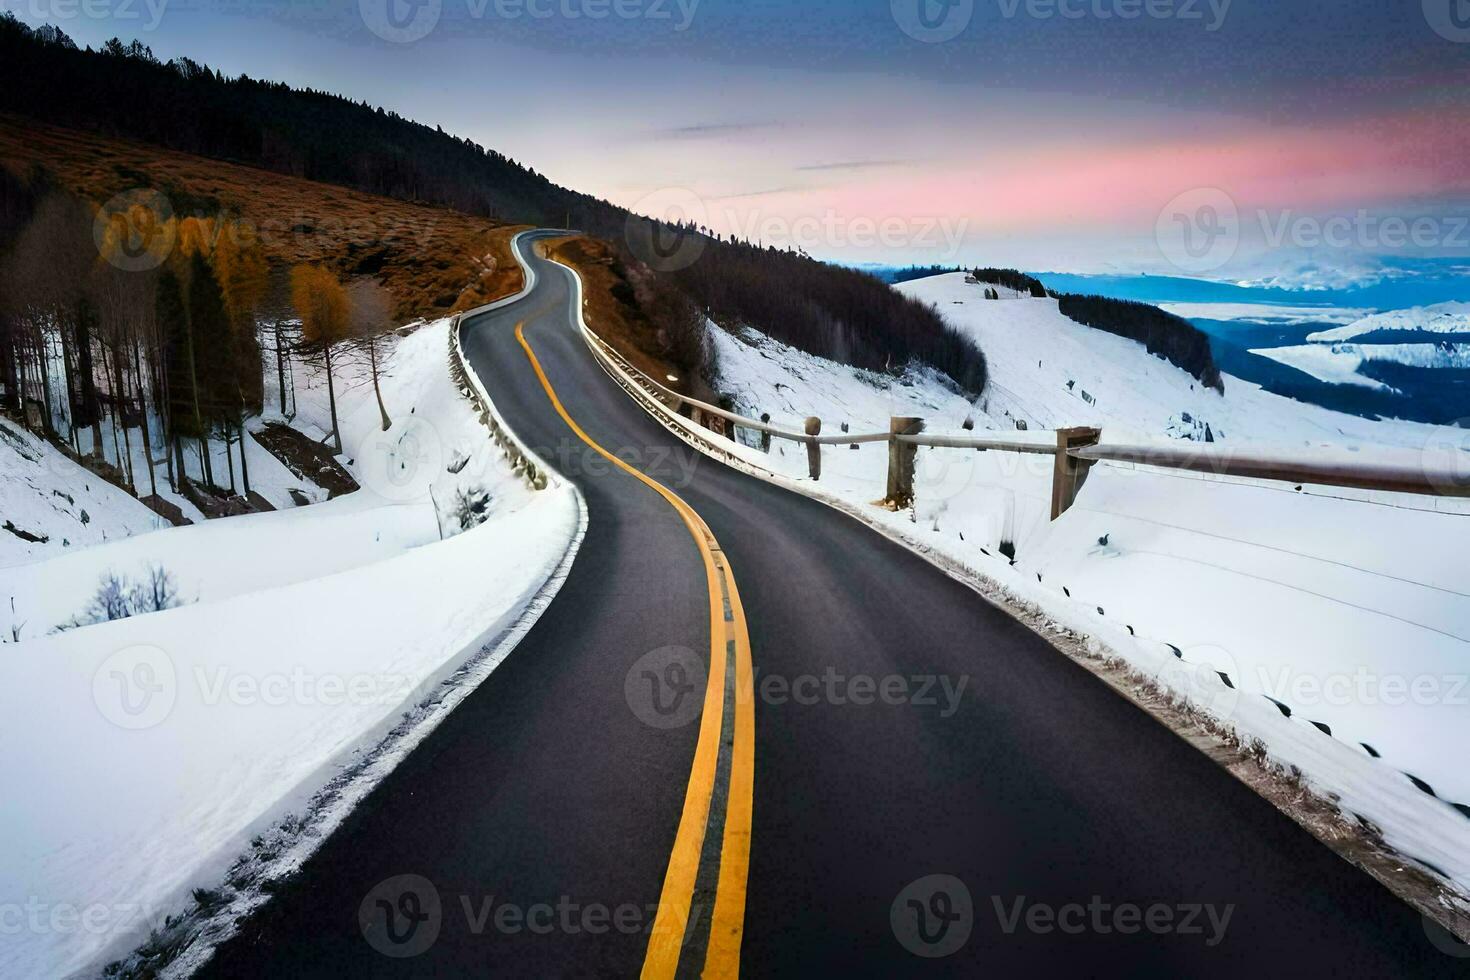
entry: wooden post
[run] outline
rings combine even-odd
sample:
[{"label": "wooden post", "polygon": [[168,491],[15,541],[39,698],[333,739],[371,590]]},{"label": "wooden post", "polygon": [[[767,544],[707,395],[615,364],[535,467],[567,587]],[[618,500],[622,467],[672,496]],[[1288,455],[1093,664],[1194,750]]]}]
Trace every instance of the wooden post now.
[{"label": "wooden post", "polygon": [[[820,445],[814,441],[807,444],[810,478],[814,481],[819,481],[821,473],[821,454]],[[820,418],[814,417],[808,417],[805,422],[805,435],[815,437],[820,435],[822,424]]]},{"label": "wooden post", "polygon": [[923,431],[924,423],[922,419],[907,417],[891,417],[886,503],[895,511],[905,509],[913,504],[915,465],[918,448],[915,444],[903,442],[893,437],[900,435],[916,435]]},{"label": "wooden post", "polygon": [[1055,460],[1051,519],[1055,521],[1072,506],[1092,464],[1088,461],[1077,459],[1069,455],[1069,451],[1097,444],[1101,434],[1101,429],[1086,427],[1057,430],[1057,453]]},{"label": "wooden post", "polygon": [[[760,434],[760,448],[763,453],[769,454],[770,450],[772,437],[769,432],[763,431]],[[762,413],[760,420],[763,423],[769,425],[771,418],[770,413]]]}]

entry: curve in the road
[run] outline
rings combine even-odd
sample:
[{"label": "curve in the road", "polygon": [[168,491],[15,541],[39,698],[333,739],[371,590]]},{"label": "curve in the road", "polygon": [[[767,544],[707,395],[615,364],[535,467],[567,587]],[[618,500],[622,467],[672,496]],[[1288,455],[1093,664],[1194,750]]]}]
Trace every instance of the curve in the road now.
[{"label": "curve in the road", "polygon": [[[752,655],[755,711],[751,844],[740,967],[753,975],[954,976],[1084,973],[1095,976],[1464,976],[1466,963],[1433,945],[1419,916],[1213,762],[1015,620],[921,558],[833,509],[702,457],[646,415],[600,370],[575,327],[570,270],[528,253],[537,283],[526,299],[464,324],[464,352],[515,433],[583,491],[589,510],[587,537],[559,596],[509,659],[392,772],[205,970],[211,976],[633,975],[642,970],[686,800],[700,726],[656,728],[631,709],[626,681],[650,653],[673,646],[704,652],[712,646],[706,566],[682,518],[651,488],[582,443],[553,408],[515,335],[517,322],[569,417],[596,443],[678,494],[706,523],[739,581]],[[410,957],[392,957],[366,939],[359,912],[378,889],[406,874],[430,884],[440,909],[434,941]],[[1160,910],[1147,924],[1119,910]]]}]

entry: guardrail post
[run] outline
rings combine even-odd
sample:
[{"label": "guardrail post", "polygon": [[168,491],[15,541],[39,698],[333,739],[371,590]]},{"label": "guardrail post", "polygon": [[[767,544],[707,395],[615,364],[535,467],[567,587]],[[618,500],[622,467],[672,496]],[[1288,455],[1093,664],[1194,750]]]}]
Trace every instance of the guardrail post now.
[{"label": "guardrail post", "polygon": [[[819,444],[813,441],[807,443],[807,448],[810,478],[814,481],[819,481],[821,473],[821,450]],[[814,417],[808,417],[805,422],[805,432],[807,436],[815,437],[820,435],[822,424],[820,418]]]},{"label": "guardrail post", "polygon": [[891,417],[886,502],[889,507],[896,511],[904,509],[912,505],[914,498],[914,476],[918,446],[891,437],[899,435],[916,435],[923,431],[924,423],[922,419],[909,417]]},{"label": "guardrail post", "polygon": [[[763,453],[769,454],[770,450],[772,437],[769,432],[763,431],[760,434],[760,448]],[[771,418],[770,413],[762,413],[760,420],[763,424],[769,425]]]},{"label": "guardrail post", "polygon": [[1070,455],[1069,451],[1097,444],[1101,435],[1101,429],[1086,427],[1057,430],[1057,453],[1055,459],[1051,519],[1055,521],[1072,506],[1092,464],[1088,461],[1076,459]]}]

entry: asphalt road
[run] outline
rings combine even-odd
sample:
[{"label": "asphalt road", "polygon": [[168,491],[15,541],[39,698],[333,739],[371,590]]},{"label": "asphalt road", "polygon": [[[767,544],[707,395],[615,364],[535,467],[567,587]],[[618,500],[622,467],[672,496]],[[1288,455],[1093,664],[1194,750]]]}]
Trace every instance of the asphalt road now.
[{"label": "asphalt road", "polygon": [[[681,812],[699,723],[661,729],[633,707],[625,683],[642,657],[670,646],[708,654],[711,630],[702,559],[678,514],[658,495],[584,446],[554,412],[513,332],[518,322],[570,415],[598,442],[680,494],[703,518],[723,546],[744,602],[757,677],[752,841],[741,965],[747,975],[1100,976],[1467,976],[1470,964],[1438,950],[1415,913],[1158,723],[972,591],[847,516],[697,455],[638,410],[598,367],[569,322],[570,275],[537,258],[538,285],[527,299],[466,325],[465,350],[511,427],[582,489],[591,515],[587,539],[559,596],[506,662],[375,789],[309,862],[202,972],[207,976],[637,975]],[[384,940],[383,928],[405,936],[413,916],[429,924],[400,947]]]}]

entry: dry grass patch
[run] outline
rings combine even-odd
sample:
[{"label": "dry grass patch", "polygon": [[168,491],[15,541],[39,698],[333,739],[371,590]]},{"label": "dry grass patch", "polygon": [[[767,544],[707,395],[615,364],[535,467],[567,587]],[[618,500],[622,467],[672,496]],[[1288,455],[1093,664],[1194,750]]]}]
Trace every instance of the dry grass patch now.
[{"label": "dry grass patch", "polygon": [[345,278],[371,276],[381,281],[394,296],[398,319],[438,316],[471,308],[521,289],[522,273],[510,253],[509,238],[520,229],[435,206],[411,203],[125,140],[109,138],[0,114],[0,163],[20,174],[42,166],[61,186],[100,205],[115,194],[141,187],[161,192],[176,215],[229,216],[256,232],[273,263],[321,262]]},{"label": "dry grass patch", "polygon": [[546,240],[537,244],[549,257],[573,267],[582,278],[585,288],[585,316],[590,327],[642,371],[686,395],[694,394],[688,381],[679,370],[662,355],[663,345],[659,330],[638,307],[633,287],[609,245],[601,241],[580,236],[572,236]]}]

